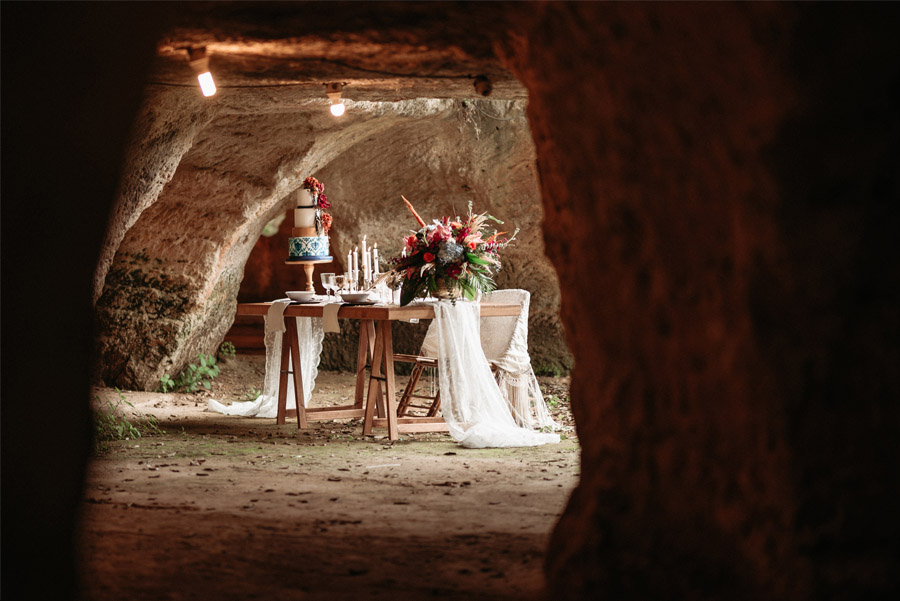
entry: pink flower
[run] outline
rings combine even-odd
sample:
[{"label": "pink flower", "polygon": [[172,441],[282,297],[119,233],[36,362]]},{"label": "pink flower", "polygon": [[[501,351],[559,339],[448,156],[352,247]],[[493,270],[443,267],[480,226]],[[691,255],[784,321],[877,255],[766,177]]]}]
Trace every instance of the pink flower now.
[{"label": "pink flower", "polygon": [[445,241],[450,239],[452,235],[452,230],[447,226],[442,224],[438,224],[430,233],[430,242],[438,242]]}]

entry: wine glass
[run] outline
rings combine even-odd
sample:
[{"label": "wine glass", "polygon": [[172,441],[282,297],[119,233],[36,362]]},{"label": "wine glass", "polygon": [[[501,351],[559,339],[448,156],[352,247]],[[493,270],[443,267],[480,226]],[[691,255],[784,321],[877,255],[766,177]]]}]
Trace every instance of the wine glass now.
[{"label": "wine glass", "polygon": [[349,287],[349,279],[347,274],[336,274],[334,277],[334,289],[336,294],[339,294],[343,290]]},{"label": "wine glass", "polygon": [[323,287],[326,291],[327,300],[331,300],[331,295],[335,285],[335,273],[321,273],[321,279]]}]

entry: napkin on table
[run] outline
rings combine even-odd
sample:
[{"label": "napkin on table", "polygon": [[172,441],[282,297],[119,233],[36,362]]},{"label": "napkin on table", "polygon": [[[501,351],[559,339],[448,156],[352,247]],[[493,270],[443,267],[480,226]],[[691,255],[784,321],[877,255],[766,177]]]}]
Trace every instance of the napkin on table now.
[{"label": "napkin on table", "polygon": [[285,332],[286,328],[284,323],[283,314],[286,308],[291,301],[287,298],[273,301],[268,310],[265,322],[266,326],[266,332]]},{"label": "napkin on table", "polygon": [[340,332],[340,329],[337,316],[339,310],[342,305],[341,303],[327,303],[323,309],[323,329],[326,333],[331,332],[336,333]]}]

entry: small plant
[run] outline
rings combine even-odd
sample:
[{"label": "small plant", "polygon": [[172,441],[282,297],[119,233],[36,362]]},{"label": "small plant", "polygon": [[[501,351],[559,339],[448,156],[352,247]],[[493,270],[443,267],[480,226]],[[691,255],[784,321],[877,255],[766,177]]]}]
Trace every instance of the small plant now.
[{"label": "small plant", "polygon": [[212,380],[219,375],[220,371],[213,356],[201,354],[198,357],[199,365],[193,364],[189,364],[176,381],[177,386],[184,389],[187,393],[192,393],[196,391],[198,386],[201,385],[208,390],[211,388]]},{"label": "small plant", "polygon": [[246,392],[243,397],[241,397],[240,401],[253,401],[257,399],[262,393],[262,391],[251,386]]},{"label": "small plant", "polygon": [[[101,452],[106,450],[106,443],[110,441],[136,439],[144,436],[161,435],[166,433],[159,426],[159,422],[155,416],[138,414],[134,424],[125,416],[122,403],[134,410],[134,405],[127,401],[123,393],[116,387],[119,398],[114,402],[106,398],[106,404],[94,412],[94,438],[95,452]],[[100,398],[96,397],[96,401],[103,403]]]},{"label": "small plant", "polygon": [[559,398],[555,395],[548,395],[546,398],[546,402],[549,407],[554,409],[559,407],[559,402],[560,404]]},{"label": "small plant", "polygon": [[174,379],[167,374],[160,379],[160,390],[164,393],[181,389],[188,393],[194,393],[200,385],[209,390],[213,379],[219,375],[220,369],[216,363],[216,359],[211,355],[198,354],[199,365],[191,363]]},{"label": "small plant", "polygon": [[164,374],[160,380],[160,392],[167,393],[174,390],[176,386],[175,382],[168,374]]},{"label": "small plant", "polygon": [[218,352],[219,356],[228,359],[234,358],[236,355],[236,348],[231,341],[224,341],[220,347]]}]

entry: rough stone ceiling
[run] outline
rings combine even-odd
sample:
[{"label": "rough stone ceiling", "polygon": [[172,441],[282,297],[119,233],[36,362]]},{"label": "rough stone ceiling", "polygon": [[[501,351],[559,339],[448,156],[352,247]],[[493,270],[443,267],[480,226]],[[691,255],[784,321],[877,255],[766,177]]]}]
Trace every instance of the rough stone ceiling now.
[{"label": "rough stone ceiling", "polygon": [[[497,14],[491,6],[442,4],[439,11],[428,5],[354,3],[345,10],[316,11],[317,3],[288,3],[266,7],[199,3],[190,5],[159,42],[150,84],[166,86],[195,86],[193,74],[187,62],[187,48],[206,48],[211,71],[221,92],[256,90],[270,93],[281,88],[289,89],[293,98],[324,98],[324,83],[343,82],[345,99],[364,101],[395,101],[416,98],[474,98],[473,80],[478,74],[488,77],[493,85],[492,99],[521,100],[527,97],[525,89],[501,64],[488,37],[479,34],[479,28],[490,27]],[[467,19],[450,19],[448,13],[465,11]],[[471,25],[459,30],[461,20]]]}]

